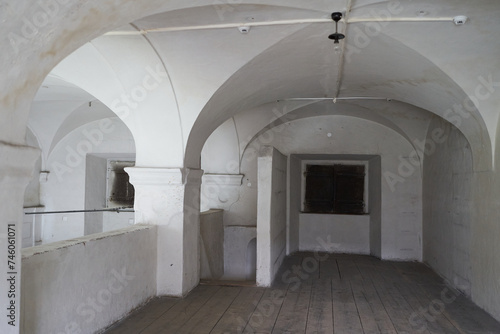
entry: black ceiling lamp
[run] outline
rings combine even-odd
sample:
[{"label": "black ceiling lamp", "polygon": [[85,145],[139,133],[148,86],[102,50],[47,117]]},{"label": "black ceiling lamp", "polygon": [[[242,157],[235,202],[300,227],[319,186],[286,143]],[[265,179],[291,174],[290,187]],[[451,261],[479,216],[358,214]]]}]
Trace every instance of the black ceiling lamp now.
[{"label": "black ceiling lamp", "polygon": [[338,44],[340,40],[345,38],[345,35],[340,33],[338,33],[338,23],[341,19],[342,17],[342,13],[340,12],[333,12],[331,16],[333,20],[334,22],[335,20],[336,32],[330,35],[329,36],[328,38],[332,40],[334,40],[334,44]]}]

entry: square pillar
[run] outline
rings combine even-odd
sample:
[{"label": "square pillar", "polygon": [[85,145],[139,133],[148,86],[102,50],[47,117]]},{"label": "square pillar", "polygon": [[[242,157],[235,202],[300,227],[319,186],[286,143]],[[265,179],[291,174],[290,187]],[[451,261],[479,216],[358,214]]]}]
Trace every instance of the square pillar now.
[{"label": "square pillar", "polygon": [[263,146],[260,151],[258,162],[258,186],[257,217],[257,264],[256,281],[258,286],[270,287],[284,259],[286,252],[286,231],[287,225],[286,221],[287,201],[287,157],[283,155],[276,149],[270,146]]},{"label": "square pillar", "polygon": [[[35,162],[39,155],[39,150],[31,147],[13,146],[0,142],[0,213],[1,217],[0,228],[0,307],[2,314],[0,325],[0,333],[9,334],[20,334],[21,312],[21,256],[24,192],[31,179]],[[23,300],[29,300],[31,296],[23,296]]]},{"label": "square pillar", "polygon": [[134,167],[125,169],[130,177],[130,181],[135,187],[135,216],[137,224],[150,224],[158,226],[157,273],[157,296],[184,296],[198,285],[200,276],[199,244],[200,228],[200,191],[202,170],[174,168],[151,168]]}]

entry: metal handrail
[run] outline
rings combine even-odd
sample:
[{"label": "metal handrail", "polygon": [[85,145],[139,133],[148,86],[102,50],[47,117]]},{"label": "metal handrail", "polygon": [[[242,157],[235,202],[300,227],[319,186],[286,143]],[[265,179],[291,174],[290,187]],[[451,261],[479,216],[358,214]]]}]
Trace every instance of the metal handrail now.
[{"label": "metal handrail", "polygon": [[26,212],[25,215],[40,215],[51,214],[70,213],[77,213],[98,212],[118,212],[116,213],[125,212],[135,212],[135,210],[134,210],[129,207],[119,207],[117,208],[101,209],[81,210],[58,211],[37,212]]}]

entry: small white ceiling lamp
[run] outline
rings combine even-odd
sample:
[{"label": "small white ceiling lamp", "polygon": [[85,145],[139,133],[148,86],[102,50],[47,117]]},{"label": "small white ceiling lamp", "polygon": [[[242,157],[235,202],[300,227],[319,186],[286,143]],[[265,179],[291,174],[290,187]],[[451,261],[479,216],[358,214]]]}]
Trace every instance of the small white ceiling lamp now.
[{"label": "small white ceiling lamp", "polygon": [[468,21],[468,17],[463,15],[458,15],[460,16],[456,16],[453,18],[453,22],[458,26],[459,25],[463,25]]}]

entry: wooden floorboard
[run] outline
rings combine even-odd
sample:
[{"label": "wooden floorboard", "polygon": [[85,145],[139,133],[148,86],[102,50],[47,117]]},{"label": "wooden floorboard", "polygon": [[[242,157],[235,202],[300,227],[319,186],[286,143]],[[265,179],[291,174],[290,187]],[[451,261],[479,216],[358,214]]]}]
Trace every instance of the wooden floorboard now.
[{"label": "wooden floorboard", "polygon": [[357,308],[351,288],[350,282],[346,280],[332,280],[332,302],[333,306],[334,328],[334,333],[363,333],[361,322]]},{"label": "wooden floorboard", "polygon": [[140,333],[149,326],[156,320],[171,309],[180,299],[170,298],[157,298],[152,301],[145,307],[135,312],[126,319],[128,325],[125,329],[123,326],[115,326],[107,331],[106,334],[133,334]]},{"label": "wooden floorboard", "polygon": [[370,275],[370,271],[373,267],[371,261],[365,261],[363,262],[358,262],[357,266],[362,278],[362,282],[360,284],[365,297],[371,308],[375,322],[376,322],[378,329],[381,333],[392,334],[398,333],[395,329],[383,303],[379,296],[377,291],[373,283],[372,279]]},{"label": "wooden floorboard", "polygon": [[108,330],[104,334],[210,333],[215,334],[244,334],[295,333],[320,334],[325,333],[346,334],[411,334],[416,333],[441,334],[500,334],[500,323],[457,291],[446,286],[442,279],[425,265],[413,262],[389,262],[362,255],[308,253],[295,253],[285,259],[271,288],[254,287],[252,282],[241,283],[209,282],[196,288],[184,299],[166,298],[157,298]]},{"label": "wooden floorboard", "polygon": [[242,288],[234,287],[223,287],[215,294],[212,297],[208,302],[179,329],[175,333],[196,334],[203,334],[210,333],[241,291]]},{"label": "wooden floorboard", "polygon": [[294,291],[290,288],[288,290],[277,318],[275,324],[271,333],[275,334],[288,333],[304,333],[306,329],[311,295],[312,284],[309,282],[304,282],[298,289]]},{"label": "wooden floorboard", "polygon": [[[199,286],[189,295],[184,299],[180,301],[167,312],[153,322],[152,322],[150,326],[140,333],[148,334],[167,333],[178,333],[181,327],[195,316],[221,288],[213,286]],[[124,325],[125,329],[127,326],[125,323]]]},{"label": "wooden floorboard", "polygon": [[308,314],[306,332],[308,334],[320,334],[333,333],[334,328],[333,325],[333,307],[332,302],[331,279],[322,278],[313,283]]},{"label": "wooden floorboard", "polygon": [[243,331],[261,299],[264,293],[264,288],[259,288],[243,287],[238,295],[220,319],[210,334],[237,333],[241,333]]},{"label": "wooden floorboard", "polygon": [[288,290],[281,288],[272,288],[270,289],[266,289],[256,308],[250,317],[248,322],[243,331],[244,334],[264,333],[268,334],[272,332],[278,316],[280,312]]}]

